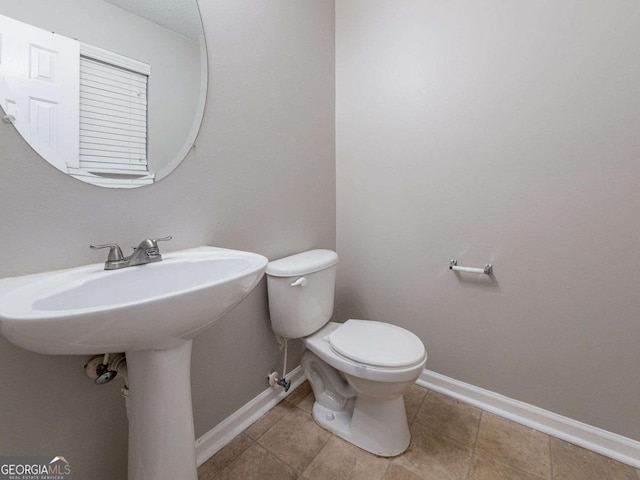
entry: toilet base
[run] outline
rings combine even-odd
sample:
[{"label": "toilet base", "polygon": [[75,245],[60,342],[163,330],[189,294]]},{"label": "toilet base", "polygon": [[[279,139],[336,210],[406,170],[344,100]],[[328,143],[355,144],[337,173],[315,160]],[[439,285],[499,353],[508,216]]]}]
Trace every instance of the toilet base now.
[{"label": "toilet base", "polygon": [[410,437],[403,396],[383,400],[376,398],[368,398],[358,394],[355,400],[353,411],[335,411],[322,405],[316,401],[313,407],[313,418],[318,424],[347,441],[369,452],[379,456],[390,457],[403,453],[409,445]]},{"label": "toilet base", "polygon": [[349,442],[373,454],[386,457],[396,456],[404,452],[410,444],[410,433],[402,394],[413,382],[406,381],[392,382],[378,382],[367,380],[342,373],[319,358],[315,353],[308,350],[303,353],[301,361],[302,369],[310,384],[315,397],[313,412],[314,420],[323,427]]}]

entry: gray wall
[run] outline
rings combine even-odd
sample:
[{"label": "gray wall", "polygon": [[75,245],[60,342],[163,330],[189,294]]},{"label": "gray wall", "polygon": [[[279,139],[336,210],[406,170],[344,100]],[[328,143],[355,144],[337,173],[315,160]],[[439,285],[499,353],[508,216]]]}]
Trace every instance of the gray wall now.
[{"label": "gray wall", "polygon": [[[640,256],[638,252],[640,197],[640,3],[635,0],[528,1],[342,0],[336,3],[336,125],[338,232],[338,318],[361,317],[393,322],[415,331],[426,343],[431,370],[623,435],[640,441],[638,366],[640,362]],[[462,265],[480,266],[491,261],[495,267],[495,280],[449,272],[448,259],[457,258]]]},{"label": "gray wall", "polygon": [[[172,175],[152,186],[131,190],[101,189],[64,176],[35,155],[14,130],[3,124],[0,130],[0,162],[4,168],[0,183],[0,277],[6,277],[102,261],[102,254],[88,250],[89,243],[113,241],[129,246],[148,236],[174,235],[165,251],[206,244],[258,252],[272,259],[311,248],[335,248],[334,87],[334,13],[332,1],[248,0],[208,1],[201,4],[210,62],[210,94],[197,147]],[[72,463],[76,477],[103,480],[125,478],[127,430],[123,400],[119,397],[120,382],[97,388],[82,372],[83,357],[47,357],[23,351],[0,338],[0,455],[65,455]],[[200,436],[265,389],[268,369],[281,369],[282,356],[270,330],[266,298],[266,284],[264,280],[242,305],[195,340],[192,375],[196,435]],[[299,355],[292,355],[291,367],[298,363]]]}]

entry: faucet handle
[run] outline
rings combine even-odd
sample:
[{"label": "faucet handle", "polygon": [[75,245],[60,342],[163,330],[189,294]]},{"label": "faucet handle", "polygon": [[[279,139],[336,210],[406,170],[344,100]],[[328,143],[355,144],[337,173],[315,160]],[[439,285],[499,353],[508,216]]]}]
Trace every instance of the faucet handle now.
[{"label": "faucet handle", "polygon": [[90,249],[98,249],[109,248],[110,250],[108,256],[107,262],[115,262],[123,260],[124,256],[120,247],[116,244],[105,244],[103,245],[90,245]]},{"label": "faucet handle", "polygon": [[172,236],[170,235],[162,238],[158,238],[152,239],[151,240],[155,245],[157,245],[157,242],[162,241],[168,241],[172,239]]},{"label": "faucet handle", "polygon": [[167,241],[171,239],[171,235],[163,238],[148,238],[140,242],[140,243],[137,247],[133,247],[133,252],[129,262],[129,266],[144,264],[154,262],[161,261],[162,259],[157,243],[159,241]]},{"label": "faucet handle", "polygon": [[106,244],[102,245],[90,245],[90,249],[95,249],[110,248],[108,256],[104,269],[107,270],[113,270],[121,268],[127,265],[123,255],[121,248],[116,244]]},{"label": "faucet handle", "polygon": [[137,247],[133,247],[134,250],[142,248],[158,248],[157,243],[159,241],[168,241],[172,239],[171,235],[166,237],[160,238],[149,238],[142,241]]}]

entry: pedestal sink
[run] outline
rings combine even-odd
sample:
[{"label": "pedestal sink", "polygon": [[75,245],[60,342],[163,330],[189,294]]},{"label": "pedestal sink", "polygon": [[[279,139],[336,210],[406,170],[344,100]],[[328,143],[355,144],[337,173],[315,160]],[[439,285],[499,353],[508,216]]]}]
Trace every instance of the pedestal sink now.
[{"label": "pedestal sink", "polygon": [[200,247],[162,255],[164,261],[106,272],[102,263],[59,271],[0,280],[0,333],[15,345],[37,353],[58,355],[126,352],[130,391],[127,401],[129,424],[129,480],[197,480],[191,399],[190,368],[192,339],[242,301],[263,277],[268,260],[259,254],[211,247]]}]

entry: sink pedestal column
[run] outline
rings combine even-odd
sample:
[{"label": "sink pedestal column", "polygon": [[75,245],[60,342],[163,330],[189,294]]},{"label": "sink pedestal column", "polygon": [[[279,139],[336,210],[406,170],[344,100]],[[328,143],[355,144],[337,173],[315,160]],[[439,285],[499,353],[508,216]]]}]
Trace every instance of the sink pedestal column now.
[{"label": "sink pedestal column", "polygon": [[191,394],[190,371],[192,339],[171,350],[149,350],[126,352],[129,387],[127,406],[129,430],[128,480],[197,480],[197,471]]}]

